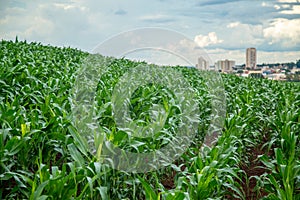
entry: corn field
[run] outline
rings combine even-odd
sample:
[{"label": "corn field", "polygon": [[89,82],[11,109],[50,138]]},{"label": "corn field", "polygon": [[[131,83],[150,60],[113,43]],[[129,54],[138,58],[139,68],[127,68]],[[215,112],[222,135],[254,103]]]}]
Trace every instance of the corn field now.
[{"label": "corn field", "polygon": [[[114,169],[107,164],[99,162],[99,150],[96,154],[90,153],[88,144],[81,141],[81,135],[72,117],[72,89],[75,84],[80,65],[89,54],[80,50],[69,48],[61,48],[23,41],[1,41],[0,46],[0,193],[0,199],[120,199],[179,200],[188,199],[192,200],[203,199],[263,199],[300,200],[300,84],[296,82],[281,82],[262,79],[248,78],[222,74],[226,97],[226,116],[220,137],[213,146],[203,145],[203,136],[209,125],[210,103],[211,98],[208,93],[203,79],[195,68],[174,67],[188,82],[199,106],[199,114],[200,122],[197,128],[197,133],[189,147],[178,159],[166,167],[153,171],[141,173],[132,173]],[[97,120],[105,137],[113,144],[129,151],[138,153],[152,151],[163,147],[171,141],[180,123],[181,110],[174,103],[174,94],[162,86],[155,84],[149,84],[136,90],[128,101],[130,114],[141,126],[145,126],[152,120],[150,114],[152,105],[161,105],[168,113],[163,131],[156,133],[152,138],[130,138],[126,130],[120,129],[113,117],[113,110],[111,102],[113,90],[122,75],[142,63],[123,59],[99,56],[108,67],[108,71],[99,80],[96,93]],[[98,138],[96,146],[101,146],[101,138]]]}]

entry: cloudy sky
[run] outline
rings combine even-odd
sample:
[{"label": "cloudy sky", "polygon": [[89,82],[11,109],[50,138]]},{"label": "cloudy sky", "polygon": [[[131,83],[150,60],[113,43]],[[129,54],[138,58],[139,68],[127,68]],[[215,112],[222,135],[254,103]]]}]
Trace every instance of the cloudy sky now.
[{"label": "cloudy sky", "polygon": [[213,62],[221,59],[233,59],[239,64],[245,63],[245,48],[250,47],[256,47],[258,51],[258,63],[288,62],[300,59],[300,0],[180,0],[126,0],[77,0],[45,1],[33,0],[29,1],[11,0],[0,0],[0,39],[14,40],[17,34],[19,39],[39,42],[59,46],[69,46],[91,52],[98,44],[121,32],[144,27],[158,27],[170,29],[179,32],[195,42],[207,52]]}]

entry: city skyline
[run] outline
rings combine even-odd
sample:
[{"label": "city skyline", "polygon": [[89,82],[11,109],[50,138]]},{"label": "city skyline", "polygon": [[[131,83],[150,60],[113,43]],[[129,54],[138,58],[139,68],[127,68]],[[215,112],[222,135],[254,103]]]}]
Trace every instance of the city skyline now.
[{"label": "city skyline", "polygon": [[191,39],[207,52],[212,61],[231,59],[235,60],[237,65],[245,64],[245,48],[254,47],[260,52],[256,63],[275,63],[296,62],[300,57],[300,39],[299,35],[300,29],[300,4],[298,0],[270,0],[266,1],[234,0],[214,0],[190,1],[158,0],[150,3],[144,0],[132,0],[131,3],[120,1],[69,0],[57,1],[30,1],[26,2],[18,0],[12,1],[0,1],[0,39],[14,40],[17,35],[20,40],[35,41],[56,46],[69,46],[90,52],[95,46],[118,33],[142,27],[153,27],[164,28],[176,31]]},{"label": "city skyline", "polygon": [[243,69],[253,70],[257,70],[258,69],[258,65],[260,66],[259,69],[261,69],[261,67],[268,67],[269,65],[274,66],[274,65],[278,67],[288,65],[291,67],[291,64],[294,63],[293,67],[297,68],[297,64],[300,60],[300,59],[296,62],[290,61],[292,62],[278,63],[257,63],[257,58],[258,56],[257,49],[253,47],[250,47],[246,49],[245,58],[245,63],[241,64],[236,64],[236,61],[231,59],[232,58],[228,58],[221,60],[215,60],[213,64],[212,62],[211,65],[208,60],[204,59],[202,56],[198,57],[198,61],[196,65],[196,68],[203,70],[216,70],[224,72],[232,72],[233,68],[241,68],[243,65]]}]

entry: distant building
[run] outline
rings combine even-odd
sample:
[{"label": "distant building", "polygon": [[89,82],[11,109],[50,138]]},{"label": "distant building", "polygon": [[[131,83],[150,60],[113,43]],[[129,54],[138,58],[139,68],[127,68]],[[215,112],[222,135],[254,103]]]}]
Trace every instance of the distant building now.
[{"label": "distant building", "polygon": [[227,60],[220,60],[215,63],[215,69],[219,71],[221,70],[223,72],[232,72],[233,68],[234,66],[235,68],[235,61],[226,59]]},{"label": "distant building", "polygon": [[255,69],[256,69],[257,59],[256,48],[247,48],[246,51],[246,68]]},{"label": "distant building", "polygon": [[202,70],[208,70],[209,68],[209,62],[202,57],[199,57],[198,59],[198,63],[196,64],[196,68]]}]

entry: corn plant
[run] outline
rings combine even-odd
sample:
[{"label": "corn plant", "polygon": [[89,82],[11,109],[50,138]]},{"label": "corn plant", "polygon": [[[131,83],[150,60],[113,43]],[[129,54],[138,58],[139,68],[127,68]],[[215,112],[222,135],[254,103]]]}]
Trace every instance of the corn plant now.
[{"label": "corn plant", "polygon": [[[87,79],[78,77],[79,69],[89,54],[76,49],[44,46],[37,42],[29,43],[25,41],[0,41],[0,199],[171,199],[247,199],[253,191],[248,188],[250,180],[256,179],[256,188],[263,187],[266,194],[262,195],[259,189],[250,198],[281,199],[300,199],[300,143],[299,139],[300,121],[300,84],[239,77],[231,75],[222,75],[226,94],[220,101],[226,101],[227,112],[223,127],[218,127],[221,134],[212,147],[202,143],[213,119],[209,116],[215,112],[212,108],[212,99],[216,93],[209,93],[209,86],[196,68],[172,67],[185,78],[199,107],[199,122],[197,126],[197,133],[190,146],[181,156],[167,167],[146,173],[130,173],[111,168],[109,164],[98,162],[103,152],[103,142],[105,138],[115,145],[132,152],[150,152],[163,147],[174,140],[177,128],[181,125],[182,112],[176,101],[176,95],[169,89],[160,84],[150,83],[136,89],[128,100],[129,115],[141,126],[146,126],[153,122],[153,107],[159,107],[167,113],[163,131],[155,133],[153,137],[138,138],[133,137],[116,123],[112,102],[113,92],[122,76],[138,66],[147,63],[101,56],[95,56],[101,65],[106,65],[107,69],[100,78],[95,91],[78,91],[95,94],[95,115],[102,134],[95,134],[92,142],[84,140],[84,136],[74,120],[74,108],[73,89],[79,79],[84,84],[88,83]],[[265,174],[253,176],[248,175],[244,169],[250,166],[252,161],[263,162]],[[253,151],[257,148],[264,152],[257,158],[252,158]],[[96,146],[95,152],[89,151],[91,145]],[[82,121],[91,116],[81,116]],[[151,65],[154,70],[158,66]]]}]

